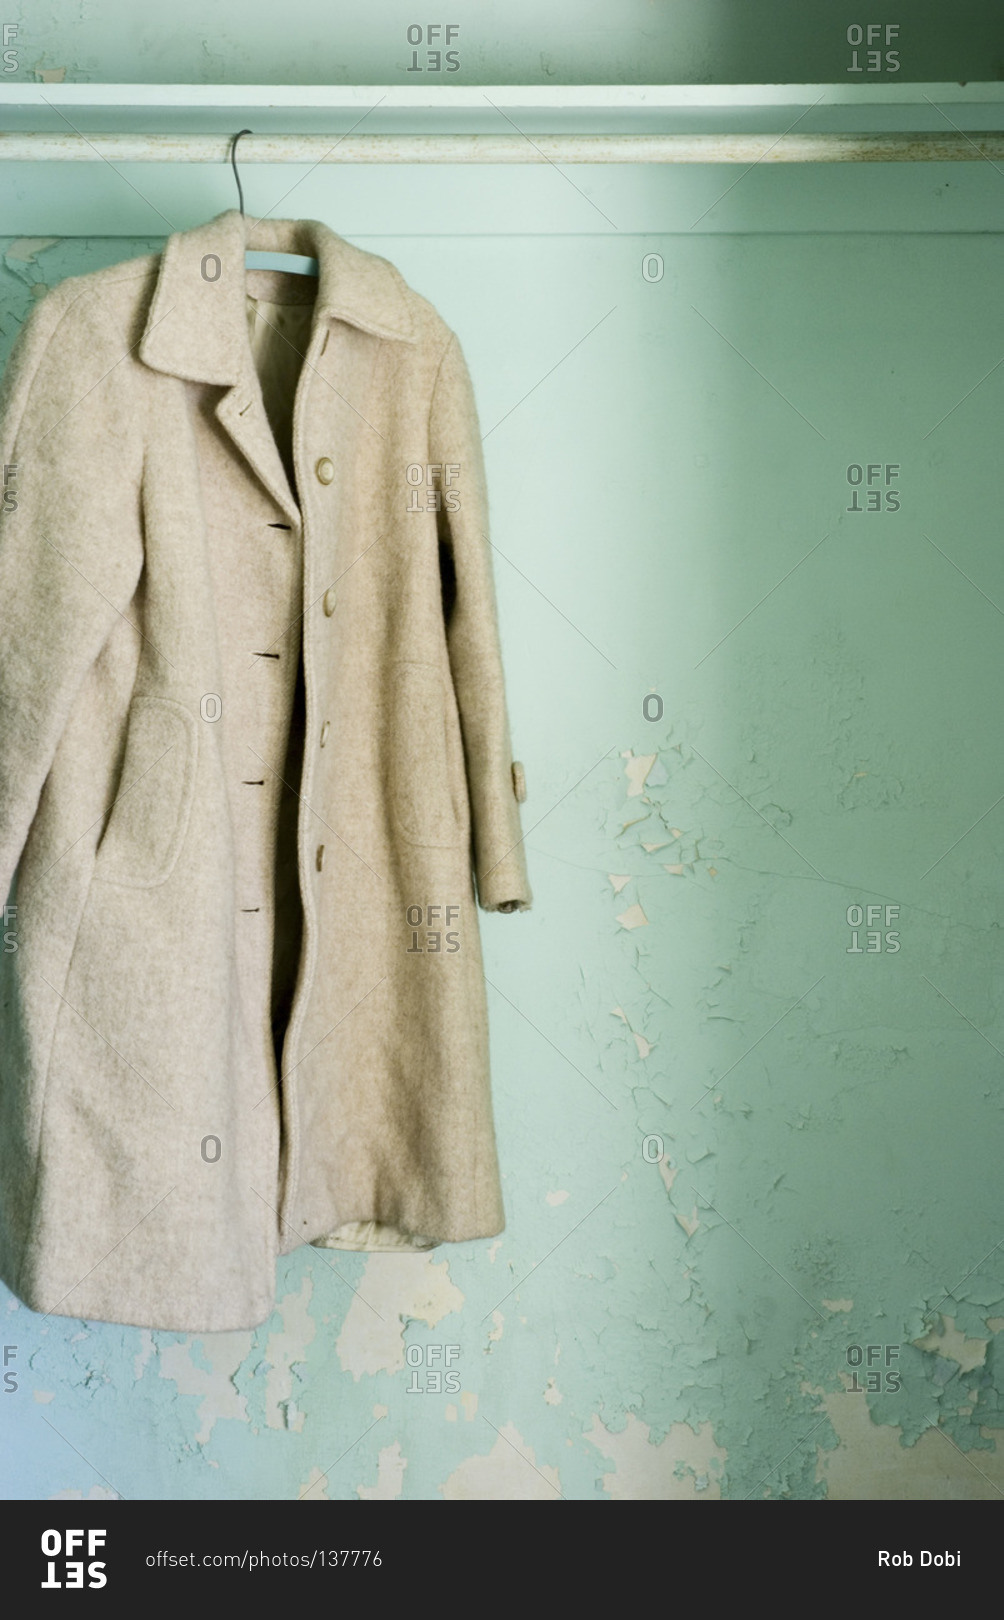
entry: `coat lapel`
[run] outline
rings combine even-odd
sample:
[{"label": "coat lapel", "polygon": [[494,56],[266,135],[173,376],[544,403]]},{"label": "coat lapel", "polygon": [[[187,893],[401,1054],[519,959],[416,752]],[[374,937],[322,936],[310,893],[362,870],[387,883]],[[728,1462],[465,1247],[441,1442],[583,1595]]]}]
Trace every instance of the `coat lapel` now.
[{"label": "coat lapel", "polygon": [[265,413],[259,378],[250,362],[239,384],[232,386],[219,400],[214,414],[248,464],[281,507],[294,528],[298,528],[301,520],[298,505]]},{"label": "coat lapel", "polygon": [[[418,337],[399,274],[388,261],[358,249],[318,220],[256,219],[232,209],[191,230],[170,235],[161,256],[158,278],[139,349],[140,359],[152,368],[193,381],[225,387],[216,407],[216,417],[246,463],[297,527],[301,515],[266,415],[248,335],[244,249],[304,254],[318,259],[319,271],[311,347],[318,355],[318,335],[336,320],[377,336],[417,343]],[[350,343],[345,335],[339,342],[328,341],[318,370],[331,386],[329,423],[338,466],[357,429],[355,386],[365,381],[356,368],[367,369],[363,351],[372,351],[372,344]],[[349,367],[341,370],[342,353]]]}]

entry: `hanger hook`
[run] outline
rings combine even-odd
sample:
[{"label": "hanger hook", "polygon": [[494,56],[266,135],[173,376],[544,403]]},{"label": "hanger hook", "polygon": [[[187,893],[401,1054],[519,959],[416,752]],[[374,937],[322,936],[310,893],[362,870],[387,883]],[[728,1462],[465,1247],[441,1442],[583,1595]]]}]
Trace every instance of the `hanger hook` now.
[{"label": "hanger hook", "polygon": [[231,162],[237,187],[241,217],[245,216],[243,191],[236,161],[236,151],[237,143],[242,136],[254,132],[248,128],[239,132],[234,136],[231,149]]}]

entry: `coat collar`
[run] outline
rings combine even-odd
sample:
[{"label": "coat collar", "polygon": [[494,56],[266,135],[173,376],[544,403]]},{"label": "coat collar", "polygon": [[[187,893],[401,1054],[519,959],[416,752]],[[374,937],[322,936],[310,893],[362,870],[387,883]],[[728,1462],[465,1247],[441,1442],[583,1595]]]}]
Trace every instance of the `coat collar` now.
[{"label": "coat collar", "polygon": [[144,363],[156,369],[202,383],[235,384],[243,376],[247,352],[245,249],[302,254],[317,258],[319,269],[315,320],[340,319],[377,336],[413,342],[419,341],[403,283],[389,261],[358,248],[317,220],[253,218],[234,208],[197,227],[170,235],[161,254],[158,279],[138,354]]}]

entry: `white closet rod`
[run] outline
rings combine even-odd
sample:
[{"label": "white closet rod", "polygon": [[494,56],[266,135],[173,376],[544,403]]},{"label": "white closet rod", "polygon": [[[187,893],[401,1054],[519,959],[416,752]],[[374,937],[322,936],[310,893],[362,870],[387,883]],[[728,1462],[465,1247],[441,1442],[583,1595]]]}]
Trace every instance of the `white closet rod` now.
[{"label": "white closet rod", "polygon": [[[1004,160],[1004,132],[965,133],[787,134],[551,135],[339,135],[297,134],[244,135],[238,149],[238,163],[460,164],[589,163],[739,163],[946,161]],[[213,134],[81,134],[0,132],[0,161],[217,162],[229,162],[232,137]]]}]

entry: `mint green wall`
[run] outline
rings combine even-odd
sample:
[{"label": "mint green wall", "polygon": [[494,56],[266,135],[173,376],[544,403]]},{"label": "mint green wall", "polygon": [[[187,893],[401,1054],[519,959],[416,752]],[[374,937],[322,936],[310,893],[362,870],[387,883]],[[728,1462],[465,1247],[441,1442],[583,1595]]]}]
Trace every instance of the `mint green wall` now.
[{"label": "mint green wall", "polygon": [[[998,746],[1004,565],[999,539],[1004,472],[997,442],[1004,385],[998,178],[988,165],[645,172],[533,171],[321,173],[296,186],[280,211],[316,217],[394,261],[461,334],[485,432],[504,651],[516,750],[527,766],[532,913],[482,919],[507,1230],[499,1240],[402,1257],[294,1254],[280,1263],[275,1317],[256,1333],[191,1337],[40,1317],[0,1299],[18,1389],[3,1396],[2,1494],[21,1496],[432,1498],[996,1497],[1004,1486],[1000,1359],[1004,1296],[996,1187],[1001,1145],[1001,902],[1004,811]],[[300,9],[295,36],[211,16],[203,50],[183,5],[160,54],[138,44],[132,10],[50,8],[36,59],[78,78],[323,79],[316,39],[339,34],[338,77],[393,82],[377,31],[343,41],[334,8]],[[38,168],[28,177],[33,238],[0,239],[0,363],[37,287],[159,247],[163,231],[112,173],[107,201],[72,238],[45,236],[46,206],[65,215],[76,178]],[[564,79],[751,77],[734,7],[715,8],[722,32],[713,58],[694,43],[698,7],[630,7],[608,38],[608,8],[579,7],[555,57]],[[466,5],[486,41],[471,81],[538,80],[551,46],[528,47],[508,8]],[[172,173],[178,229],[234,204],[228,171]],[[760,77],[826,78],[816,8],[798,7],[805,53],[774,73],[761,41]],[[854,511],[848,467],[889,466],[897,510]],[[248,211],[266,211],[302,172],[255,169],[244,176]],[[994,78],[997,64],[954,18],[951,45],[975,77]],[[641,31],[671,13],[685,60],[651,57]],[[847,921],[852,907],[881,906],[879,950]],[[0,168],[0,191],[24,200],[27,181]],[[152,169],[134,164],[127,175],[153,192]],[[457,1388],[434,1388],[447,1359]]]}]

